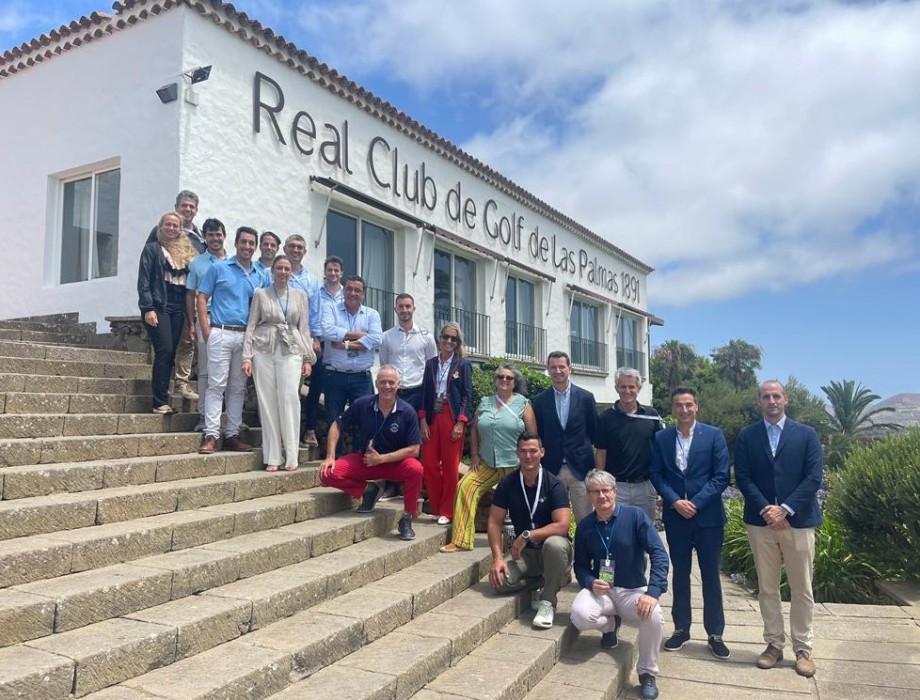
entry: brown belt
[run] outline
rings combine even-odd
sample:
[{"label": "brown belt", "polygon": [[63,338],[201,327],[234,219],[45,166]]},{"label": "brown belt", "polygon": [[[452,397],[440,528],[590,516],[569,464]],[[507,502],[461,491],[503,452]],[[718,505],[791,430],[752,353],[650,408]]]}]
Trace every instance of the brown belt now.
[{"label": "brown belt", "polygon": [[239,332],[246,332],[246,326],[230,325],[212,324],[211,328],[218,328],[223,330]]}]

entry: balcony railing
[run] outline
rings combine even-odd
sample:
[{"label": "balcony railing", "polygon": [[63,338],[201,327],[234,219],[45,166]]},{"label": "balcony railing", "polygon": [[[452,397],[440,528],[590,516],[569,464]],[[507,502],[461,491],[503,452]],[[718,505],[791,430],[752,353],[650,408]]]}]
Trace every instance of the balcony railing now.
[{"label": "balcony railing", "polygon": [[636,369],[643,373],[645,372],[645,353],[638,350],[623,348],[617,348],[616,357],[617,355],[617,367],[627,367]]},{"label": "balcony railing", "polygon": [[381,318],[382,330],[386,331],[394,325],[394,312],[396,293],[372,287],[367,287],[365,291],[364,305],[377,310]]},{"label": "balcony railing", "polygon": [[531,363],[543,363],[546,353],[546,333],[545,329],[525,324],[510,321],[506,321],[505,327],[506,331],[506,341],[505,354],[509,358]]},{"label": "balcony railing", "polygon": [[488,315],[480,314],[464,309],[453,307],[435,306],[435,332],[438,332],[442,325],[448,321],[454,321],[458,323],[464,335],[464,345],[469,352],[476,355],[488,356],[490,351],[489,338],[489,329],[490,319]]},{"label": "balcony railing", "polygon": [[570,352],[572,364],[581,368],[595,370],[604,372],[608,372],[608,352],[607,345],[603,343],[573,336],[570,336]]}]

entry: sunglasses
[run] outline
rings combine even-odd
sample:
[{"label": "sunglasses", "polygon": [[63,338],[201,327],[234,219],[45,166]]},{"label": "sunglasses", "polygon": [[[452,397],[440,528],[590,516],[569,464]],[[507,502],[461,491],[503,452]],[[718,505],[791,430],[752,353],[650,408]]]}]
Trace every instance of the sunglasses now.
[{"label": "sunglasses", "polygon": [[498,375],[495,377],[496,381],[514,381],[514,376],[512,375]]},{"label": "sunglasses", "polygon": [[457,336],[445,334],[441,334],[440,337],[441,340],[450,342],[455,344],[459,342],[459,337]]}]

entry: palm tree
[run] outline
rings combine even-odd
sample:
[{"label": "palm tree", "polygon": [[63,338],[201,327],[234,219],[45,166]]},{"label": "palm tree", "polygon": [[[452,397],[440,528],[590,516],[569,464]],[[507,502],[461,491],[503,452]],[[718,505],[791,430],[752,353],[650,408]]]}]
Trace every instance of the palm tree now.
[{"label": "palm tree", "polygon": [[652,360],[653,366],[652,373],[656,380],[664,382],[667,388],[671,389],[691,380],[699,362],[699,358],[692,346],[675,339],[665,341],[655,349]]},{"label": "palm tree", "polygon": [[711,355],[717,374],[728,381],[738,389],[752,388],[757,382],[756,370],[761,369],[762,352],[761,348],[741,339],[732,339],[725,345],[714,349]]},{"label": "palm tree", "polygon": [[873,416],[894,411],[893,407],[883,407],[869,408],[872,403],[879,400],[880,396],[853,380],[831,381],[829,385],[821,387],[830,405],[830,410],[827,411],[832,430],[840,435],[856,438],[864,438],[873,429],[897,430],[901,428],[900,424],[879,422],[872,420]]}]

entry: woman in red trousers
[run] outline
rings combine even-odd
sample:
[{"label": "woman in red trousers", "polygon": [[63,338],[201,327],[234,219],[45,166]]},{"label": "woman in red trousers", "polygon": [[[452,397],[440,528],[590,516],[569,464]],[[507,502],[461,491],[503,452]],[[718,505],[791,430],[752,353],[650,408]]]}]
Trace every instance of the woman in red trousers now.
[{"label": "woman in red trousers", "polygon": [[451,522],[458,479],[459,463],[464,445],[465,429],[471,418],[472,410],[472,365],[463,355],[463,334],[457,322],[446,322],[440,330],[437,356],[426,362],[423,381],[422,406],[419,412],[422,447],[421,459],[424,471],[424,483],[431,515],[437,516],[439,524],[445,525]]}]

